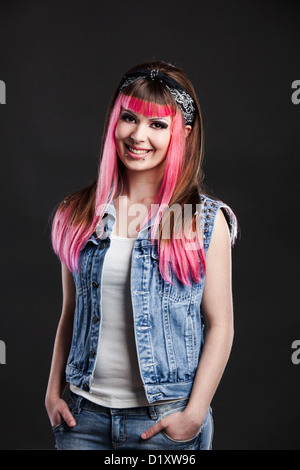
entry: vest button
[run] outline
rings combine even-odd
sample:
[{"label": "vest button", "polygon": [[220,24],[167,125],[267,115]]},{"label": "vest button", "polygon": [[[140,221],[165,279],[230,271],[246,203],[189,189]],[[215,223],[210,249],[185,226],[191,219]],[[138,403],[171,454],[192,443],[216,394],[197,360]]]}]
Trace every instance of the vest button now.
[{"label": "vest button", "polygon": [[90,355],[92,358],[95,357],[95,353],[96,354],[94,350],[91,350],[90,353]]},{"label": "vest button", "polygon": [[100,249],[103,250],[105,247],[105,243],[103,240],[100,245]]},{"label": "vest button", "polygon": [[82,388],[84,389],[82,390],[89,391],[89,386],[85,383],[84,383]]},{"label": "vest button", "polygon": [[94,315],[92,321],[93,319],[93,323],[97,323],[99,319],[98,318],[96,315]]},{"label": "vest button", "polygon": [[97,288],[99,286],[98,282],[94,281],[93,280],[92,285],[93,287]]}]

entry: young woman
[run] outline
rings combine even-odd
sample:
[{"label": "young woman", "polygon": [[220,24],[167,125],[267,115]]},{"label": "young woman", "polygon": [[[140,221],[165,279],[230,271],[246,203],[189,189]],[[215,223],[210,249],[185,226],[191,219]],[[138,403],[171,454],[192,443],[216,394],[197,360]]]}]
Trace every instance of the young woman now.
[{"label": "young woman", "polygon": [[[63,293],[62,313],[57,332],[46,398],[46,407],[53,428],[58,449],[152,449],[162,450],[211,449],[213,433],[211,402],[227,363],[233,341],[233,313],[231,279],[231,248],[237,236],[237,219],[229,206],[207,194],[204,189],[202,168],[203,150],[203,136],[201,112],[193,86],[182,70],[163,62],[141,64],[123,75],[109,106],[104,130],[98,179],[87,187],[67,197],[57,208],[52,224],[52,241],[54,250],[61,260]],[[67,403],[62,397],[68,383],[70,389]]]}]

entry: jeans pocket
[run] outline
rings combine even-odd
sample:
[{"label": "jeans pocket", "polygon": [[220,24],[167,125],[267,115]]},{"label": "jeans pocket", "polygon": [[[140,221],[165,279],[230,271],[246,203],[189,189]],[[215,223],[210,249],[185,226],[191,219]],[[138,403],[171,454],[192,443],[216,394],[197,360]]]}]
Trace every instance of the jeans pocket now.
[{"label": "jeans pocket", "polygon": [[[75,394],[71,393],[70,394],[67,402],[69,409],[69,410],[74,417],[74,409],[76,405],[76,398]],[[62,419],[61,422],[56,425],[52,427],[52,431],[55,432],[60,430],[64,430],[69,427],[64,419]]]},{"label": "jeans pocket", "polygon": [[201,436],[199,446],[199,450],[212,450],[212,445],[214,429],[212,410],[210,406],[209,408],[206,417],[202,425]]},{"label": "jeans pocket", "polygon": [[[205,448],[207,439],[212,433],[211,429],[212,427],[212,410],[210,406],[204,419],[195,436],[189,439],[185,440],[177,440],[168,435],[166,431],[161,431],[162,437],[169,442],[179,446],[182,445],[200,445],[203,441]],[[179,401],[176,405],[176,403],[172,404],[169,409],[167,404],[166,408],[168,409],[164,409],[162,404],[160,415],[160,419],[161,419],[171,414],[184,411],[187,404],[187,400],[183,402]]]},{"label": "jeans pocket", "polygon": [[[165,417],[178,412],[183,412],[186,407],[188,400],[181,400],[177,403],[175,402],[174,404],[170,405],[170,407],[166,404],[166,410],[163,404],[162,407],[160,411],[160,419],[166,418]],[[203,422],[196,434],[196,435],[191,438],[184,440],[179,440],[175,439],[168,435],[166,431],[161,431],[161,435],[167,440],[175,445],[182,445],[189,444],[196,440],[201,432],[202,430]]]},{"label": "jeans pocket", "polygon": [[201,425],[197,433],[194,437],[184,440],[179,440],[171,438],[165,431],[162,431],[162,435],[167,439],[173,443],[179,445],[191,444],[192,443],[198,438],[202,430],[202,425]]},{"label": "jeans pocket", "polygon": [[61,422],[56,425],[52,427],[52,430],[54,433],[60,430],[63,430],[67,424],[65,421],[66,420],[62,420]]}]

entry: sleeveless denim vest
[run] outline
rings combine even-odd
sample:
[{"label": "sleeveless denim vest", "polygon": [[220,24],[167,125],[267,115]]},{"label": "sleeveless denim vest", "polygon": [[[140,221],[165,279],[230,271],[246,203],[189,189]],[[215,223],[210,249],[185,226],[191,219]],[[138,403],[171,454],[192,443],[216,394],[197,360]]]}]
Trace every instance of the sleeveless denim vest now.
[{"label": "sleeveless denim vest", "polygon": [[[171,284],[165,281],[159,273],[158,262],[157,243],[151,244],[150,235],[151,221],[140,231],[134,244],[131,263],[131,295],[134,318],[134,329],[139,368],[146,396],[149,404],[161,400],[187,398],[190,394],[204,342],[201,303],[205,278],[199,283],[192,282],[191,286],[184,285],[173,275]],[[94,233],[85,244],[80,253],[78,271],[73,273],[76,290],[76,303],[72,342],[66,368],[66,381],[86,391],[90,391],[96,360],[97,346],[101,336],[101,283],[104,258],[110,246],[110,237],[116,218],[114,206],[111,202],[106,212],[106,239],[100,238]],[[206,255],[210,243],[217,211],[222,207],[229,226],[232,245],[236,236],[237,226],[236,218],[230,207],[221,201],[201,195],[201,211],[200,218]]]}]

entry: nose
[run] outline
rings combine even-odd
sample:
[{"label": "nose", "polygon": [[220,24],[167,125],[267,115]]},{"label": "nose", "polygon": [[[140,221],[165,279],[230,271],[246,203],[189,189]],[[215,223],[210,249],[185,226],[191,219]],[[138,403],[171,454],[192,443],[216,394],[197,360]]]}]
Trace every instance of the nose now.
[{"label": "nose", "polygon": [[132,132],[130,136],[134,143],[136,143],[145,142],[146,138],[146,128],[142,124],[138,124],[135,128],[134,132]]}]

